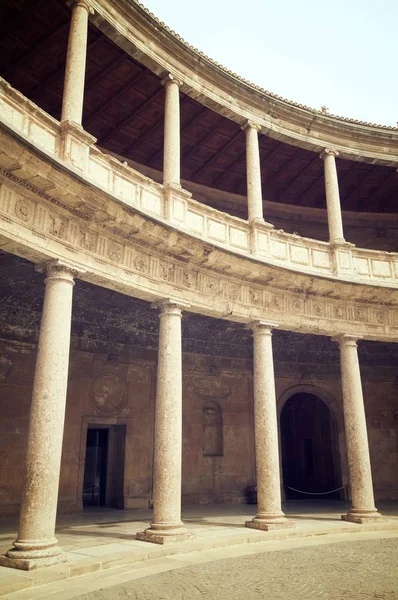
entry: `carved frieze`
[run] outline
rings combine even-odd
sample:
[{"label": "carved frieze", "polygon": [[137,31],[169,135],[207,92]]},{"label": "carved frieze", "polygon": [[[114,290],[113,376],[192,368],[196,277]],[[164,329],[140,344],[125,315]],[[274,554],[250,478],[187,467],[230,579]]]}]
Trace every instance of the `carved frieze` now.
[{"label": "carved frieze", "polygon": [[[371,308],[363,305],[358,306],[358,302],[324,297],[289,289],[275,288],[265,280],[265,284],[250,282],[231,273],[219,272],[207,265],[203,267],[179,261],[153,248],[147,254],[133,238],[123,243],[115,240],[109,232],[104,229],[103,224],[92,219],[89,224],[85,219],[84,226],[76,217],[81,215],[79,211],[70,210],[67,218],[62,203],[55,202],[44,192],[37,195],[44,200],[38,204],[23,195],[13,187],[18,179],[11,174],[12,185],[3,183],[0,188],[0,210],[3,220],[31,229],[37,238],[38,245],[49,236],[54,238],[66,248],[81,250],[84,262],[84,250],[94,254],[96,263],[104,265],[117,265],[134,278],[134,285],[142,285],[136,274],[149,278],[151,287],[156,294],[156,285],[162,285],[162,292],[178,298],[183,289],[192,296],[191,304],[206,308],[208,313],[215,310],[215,316],[244,315],[248,320],[254,314],[261,317],[261,310],[289,328],[293,322],[295,328],[300,328],[303,319],[307,331],[318,331],[318,322],[322,320],[322,327],[333,329],[332,322],[359,324],[358,332],[369,326],[377,326],[379,332],[398,325],[398,310],[373,303]],[[21,185],[21,190],[37,193],[30,185]]]}]

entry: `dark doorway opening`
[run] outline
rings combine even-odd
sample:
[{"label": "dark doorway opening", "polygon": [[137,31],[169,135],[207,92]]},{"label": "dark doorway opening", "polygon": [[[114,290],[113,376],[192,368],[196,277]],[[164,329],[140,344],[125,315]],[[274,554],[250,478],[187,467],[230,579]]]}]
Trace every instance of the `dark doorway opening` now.
[{"label": "dark doorway opening", "polygon": [[296,393],[284,404],[281,417],[282,464],[285,493],[286,499],[321,499],[330,500],[343,499],[343,490],[325,494],[341,487],[341,475],[337,429],[335,419],[327,405],[318,397],[309,393]]},{"label": "dark doorway opening", "polygon": [[83,505],[105,506],[106,501],[107,457],[108,453],[108,445],[109,429],[87,429],[87,436],[84,478],[83,491]]},{"label": "dark doorway opening", "polygon": [[126,430],[125,425],[93,426],[88,425],[87,435],[83,489],[83,506],[107,506],[124,509],[124,474],[125,452],[125,438]]}]

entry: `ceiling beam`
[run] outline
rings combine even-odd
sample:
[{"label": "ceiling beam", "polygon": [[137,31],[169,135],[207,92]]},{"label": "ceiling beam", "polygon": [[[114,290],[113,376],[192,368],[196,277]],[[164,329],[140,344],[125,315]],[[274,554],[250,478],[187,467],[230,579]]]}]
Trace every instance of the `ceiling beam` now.
[{"label": "ceiling beam", "polygon": [[320,159],[317,153],[314,158],[307,164],[306,164],[304,168],[300,170],[298,174],[281,190],[279,192],[280,195],[287,193],[287,192],[295,183],[298,180],[310,169],[315,162],[320,162]]},{"label": "ceiling beam", "polygon": [[[387,176],[381,183],[379,187],[375,190],[371,197],[372,200],[374,196],[380,195],[381,191],[388,187],[395,178],[398,188],[398,172],[395,166]],[[380,200],[380,208],[379,212],[384,212],[388,204],[391,199],[391,195],[389,198],[385,198],[382,200]],[[398,199],[397,202],[398,207]]]},{"label": "ceiling beam", "polygon": [[[106,99],[104,103],[99,105],[90,115],[86,117],[85,121],[85,125],[88,125],[104,111],[107,107],[111,105],[121,97],[125,95],[127,90],[131,88],[132,85],[139,82],[146,74],[143,67],[142,70],[137,73],[126,82],[122,86],[119,90]],[[101,142],[106,141],[106,137],[113,134],[118,128],[119,124],[112,130],[112,133],[105,135],[101,140]],[[131,117],[131,112],[128,116]]]},{"label": "ceiling beam", "polygon": [[6,35],[14,26],[14,25],[26,22],[28,18],[30,22],[31,15],[35,13],[38,5],[43,0],[30,0],[27,7],[26,5],[22,10],[16,10],[11,16],[8,20],[3,20],[0,30],[2,37]]},{"label": "ceiling beam", "polygon": [[275,182],[280,174],[284,171],[287,164],[297,155],[300,150],[300,148],[296,148],[291,155],[287,157],[287,158],[275,173],[270,173],[270,182],[271,180],[273,187],[275,183]]},{"label": "ceiling beam", "polygon": [[[295,204],[299,206],[302,205],[302,199],[313,189],[318,185],[321,180],[324,180],[324,172],[322,172],[322,174],[309,186],[295,199]],[[318,203],[315,205],[318,206]]]},{"label": "ceiling beam", "polygon": [[225,121],[226,119],[225,117],[221,117],[219,121],[214,128],[211,128],[210,131],[207,131],[204,136],[201,137],[185,154],[185,158],[186,158],[191,155],[202,145],[206,144],[208,140],[212,138],[214,134]]},{"label": "ceiling beam", "polygon": [[[130,152],[136,147],[143,137],[151,137],[154,132],[164,123],[164,113],[159,119],[158,119],[147,129],[142,129],[138,135],[130,145],[123,150],[123,154],[127,157]],[[188,99],[187,95],[181,100],[180,107],[186,103]]]},{"label": "ceiling beam", "polygon": [[[46,88],[54,83],[59,79],[61,75],[64,76],[65,69],[66,65],[66,60],[63,60],[62,63],[57,66],[55,70],[50,73],[45,79],[40,81],[30,90],[30,94],[34,94],[38,91],[40,91],[44,88]],[[92,50],[94,48],[101,38],[100,36],[89,42],[87,46],[88,50]],[[101,71],[101,75],[105,73],[105,70]]]},{"label": "ceiling beam", "polygon": [[109,62],[105,67],[101,67],[99,72],[95,75],[93,75],[90,79],[86,80],[85,85],[85,89],[89,89],[97,83],[103,77],[115,69],[125,60],[130,60],[128,56],[124,53],[118,55],[115,59]]},{"label": "ceiling beam", "polygon": [[346,208],[347,208],[350,203],[357,193],[358,191],[363,185],[365,183],[371,178],[375,171],[375,167],[374,167],[363,177],[361,177],[359,183],[356,185],[354,187],[349,194],[341,198],[341,202],[343,205],[343,202]]},{"label": "ceiling beam", "polygon": [[218,156],[223,152],[229,149],[233,143],[244,133],[239,129],[235,134],[221,149],[216,151],[210,159],[206,161],[203,165],[192,174],[192,179],[204,172],[208,167],[215,159]]},{"label": "ceiling beam", "polygon": [[125,127],[131,124],[138,113],[144,109],[161,95],[163,94],[163,88],[160,88],[153,94],[137,107],[123,119],[107,134],[101,139],[101,143],[105,142],[113,135]]},{"label": "ceiling beam", "polygon": [[52,39],[59,36],[64,30],[68,29],[69,25],[69,21],[57,29],[49,34],[48,33],[40,38],[33,46],[28,46],[23,53],[18,56],[15,60],[8,65],[4,73],[3,77],[6,79],[9,74],[15,71],[26,59],[28,57],[38,51],[48,43]]},{"label": "ceiling beam", "polygon": [[[246,149],[241,156],[240,156],[236,159],[221,173],[212,180],[212,186],[217,184],[238,165],[243,163],[245,164],[246,153]],[[240,183],[239,181],[239,185],[240,187]],[[238,185],[237,183],[237,187],[238,189]]]}]

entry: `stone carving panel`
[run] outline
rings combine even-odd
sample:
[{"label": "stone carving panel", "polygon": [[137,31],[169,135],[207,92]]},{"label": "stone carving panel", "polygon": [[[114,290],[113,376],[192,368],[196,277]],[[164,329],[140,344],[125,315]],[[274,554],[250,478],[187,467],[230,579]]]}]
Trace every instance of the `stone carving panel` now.
[{"label": "stone carving panel", "polygon": [[126,387],[125,382],[116,375],[111,373],[103,373],[94,380],[91,391],[91,397],[96,411],[105,415],[112,415],[120,413],[126,405]]},{"label": "stone carving panel", "polygon": [[23,198],[19,198],[15,204],[15,213],[18,218],[23,221],[28,222],[32,221],[34,214],[34,210],[35,206],[34,203],[27,200]]}]

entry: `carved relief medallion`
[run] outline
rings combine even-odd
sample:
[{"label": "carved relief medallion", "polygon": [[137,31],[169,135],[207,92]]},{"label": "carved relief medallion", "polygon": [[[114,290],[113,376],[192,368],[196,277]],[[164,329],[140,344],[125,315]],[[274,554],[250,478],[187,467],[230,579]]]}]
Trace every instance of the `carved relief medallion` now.
[{"label": "carved relief medallion", "polygon": [[33,217],[34,209],[34,205],[30,202],[23,199],[19,199],[15,205],[15,213],[17,217],[26,222],[31,220]]},{"label": "carved relief medallion", "polygon": [[122,259],[123,252],[122,251],[122,246],[119,244],[112,241],[110,241],[108,247],[108,255],[110,259],[114,262],[120,262]]},{"label": "carved relief medallion", "polygon": [[109,415],[119,413],[124,408],[126,403],[125,392],[125,382],[123,381],[117,376],[111,373],[106,373],[98,376],[93,382],[91,392],[91,396],[95,407],[98,412]]},{"label": "carved relief medallion", "polygon": [[134,261],[134,265],[135,269],[141,273],[143,273],[148,272],[149,268],[149,257],[145,255],[137,254],[137,255]]}]

